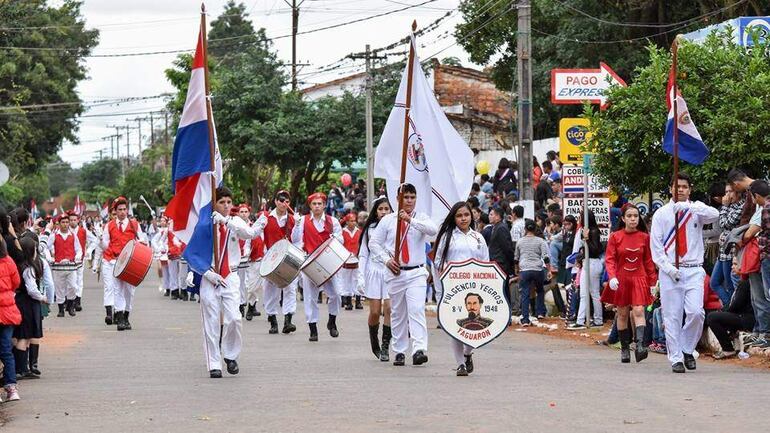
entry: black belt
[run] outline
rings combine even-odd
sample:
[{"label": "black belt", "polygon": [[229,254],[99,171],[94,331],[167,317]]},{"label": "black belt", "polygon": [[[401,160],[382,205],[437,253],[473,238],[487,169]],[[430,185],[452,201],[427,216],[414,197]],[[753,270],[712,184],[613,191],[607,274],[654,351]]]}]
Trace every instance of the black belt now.
[{"label": "black belt", "polygon": [[424,266],[422,263],[421,265],[411,266],[401,266],[400,269],[405,271],[412,270],[423,267]]}]

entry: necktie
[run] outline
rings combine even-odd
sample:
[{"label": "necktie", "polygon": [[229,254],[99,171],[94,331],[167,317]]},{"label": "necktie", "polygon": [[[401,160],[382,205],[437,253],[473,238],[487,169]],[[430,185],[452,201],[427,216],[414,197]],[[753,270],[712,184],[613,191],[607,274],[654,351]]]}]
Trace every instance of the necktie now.
[{"label": "necktie", "polygon": [[679,228],[678,226],[677,236],[678,246],[677,250],[679,257],[683,257],[688,253],[687,237],[686,220],[684,220],[684,212],[679,210],[678,215]]},{"label": "necktie", "polygon": [[230,272],[229,259],[227,251],[227,234],[224,225],[220,224],[219,227],[219,239],[220,243],[221,259],[220,274],[224,279],[228,276]]},{"label": "necktie", "polygon": [[124,222],[120,222],[119,224],[121,232],[124,232],[125,231],[125,227]]},{"label": "necktie", "polygon": [[410,257],[409,252],[409,248],[407,238],[407,234],[409,226],[405,221],[401,221],[401,230],[402,234],[401,249],[401,264],[406,266],[409,262]]}]

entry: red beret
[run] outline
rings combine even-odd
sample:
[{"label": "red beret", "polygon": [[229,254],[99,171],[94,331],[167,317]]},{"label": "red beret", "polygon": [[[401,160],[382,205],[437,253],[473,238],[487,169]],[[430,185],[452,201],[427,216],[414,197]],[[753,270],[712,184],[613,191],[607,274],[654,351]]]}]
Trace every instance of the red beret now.
[{"label": "red beret", "polygon": [[310,194],[307,198],[307,203],[309,204],[313,201],[319,199],[325,202],[327,201],[327,197],[326,194],[319,192],[314,192],[316,193]]},{"label": "red beret", "polygon": [[250,213],[252,209],[248,204],[244,203],[240,204],[237,208],[239,212],[241,210],[239,209],[246,208]]},{"label": "red beret", "polygon": [[343,217],[343,222],[351,221],[355,222],[357,221],[357,217],[356,213],[352,212],[349,213]]},{"label": "red beret", "polygon": [[122,196],[119,196],[114,200],[112,204],[111,209],[114,210],[116,209],[118,205],[125,204],[123,205],[128,205],[128,202],[126,198]]}]

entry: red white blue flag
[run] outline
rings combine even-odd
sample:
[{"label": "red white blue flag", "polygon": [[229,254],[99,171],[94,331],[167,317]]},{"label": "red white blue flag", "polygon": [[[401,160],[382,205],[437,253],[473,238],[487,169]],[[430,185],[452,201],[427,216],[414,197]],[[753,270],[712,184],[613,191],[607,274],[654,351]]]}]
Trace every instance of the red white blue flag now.
[{"label": "red white blue flag", "polygon": [[201,28],[193,62],[187,96],[179,124],[174,144],[172,166],[172,189],[175,195],[168,204],[165,212],[173,221],[173,231],[176,237],[187,245],[183,255],[192,270],[201,274],[210,269],[213,255],[212,199],[212,185],[219,186],[222,179],[222,163],[216,140],[216,131],[212,131],[214,138],[214,167],[209,143],[210,124],[214,129],[213,114],[209,122],[207,112],[208,98],[207,100],[205,81],[204,34]]},{"label": "red white blue flag", "polygon": [[[691,118],[685,101],[677,89],[676,95],[678,136],[678,154],[679,158],[689,163],[698,165],[703,163],[708,156],[709,152],[702,139]],[[674,106],[673,108],[675,71],[673,65],[670,71],[666,97],[668,112],[668,116],[663,143],[663,149],[668,153],[673,155],[674,151]]]}]

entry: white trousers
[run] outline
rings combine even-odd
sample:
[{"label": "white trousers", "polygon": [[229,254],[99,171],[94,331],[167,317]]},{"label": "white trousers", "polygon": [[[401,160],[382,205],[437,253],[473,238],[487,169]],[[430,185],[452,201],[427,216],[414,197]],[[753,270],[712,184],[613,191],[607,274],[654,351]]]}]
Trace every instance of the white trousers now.
[{"label": "white trousers", "polygon": [[57,304],[63,304],[67,300],[75,300],[77,289],[77,270],[53,270],[52,274],[53,274],[55,290],[55,299]]},{"label": "white trousers", "polygon": [[[240,282],[236,271],[228,275],[226,279],[228,288],[215,287],[205,278],[201,279],[200,292],[200,301],[204,338],[204,348],[208,370],[221,369],[222,357],[232,360],[236,360],[241,352],[242,344],[242,317],[239,310],[240,293],[239,288]],[[220,350],[220,332],[222,336]],[[220,329],[220,322],[222,326],[221,332]]]},{"label": "white trousers", "polygon": [[602,259],[590,258],[590,276],[585,271],[585,267],[582,268],[580,282],[580,301],[577,319],[577,323],[582,324],[586,324],[586,319],[589,296],[593,306],[594,312],[593,317],[593,321],[599,324],[603,323],[603,309],[600,297],[601,286],[600,281],[604,268]]},{"label": "white trousers", "polygon": [[246,300],[248,304],[255,305],[259,302],[258,294],[264,283],[264,279],[259,275],[259,269],[262,261],[258,261],[254,262],[250,262],[245,274]]},{"label": "white trousers", "polygon": [[76,279],[77,281],[76,292],[76,296],[78,297],[82,297],[83,290],[84,272],[84,268],[85,264],[81,262],[81,264],[77,269],[76,271],[77,275]]},{"label": "white trousers", "polygon": [[186,279],[188,272],[188,267],[187,262],[180,259],[179,262],[179,270],[177,282],[177,287],[183,290],[187,290]]},{"label": "white trousers", "polygon": [[[692,354],[700,338],[703,328],[705,314],[703,306],[704,300],[704,289],[705,269],[699,268],[680,268],[681,277],[679,282],[674,281],[665,272],[659,272],[661,306],[663,313],[668,360],[673,364],[684,360],[683,353]],[[681,321],[686,313],[686,317],[683,326]]]},{"label": "white trousers", "polygon": [[426,278],[427,272],[421,268],[416,270],[401,271],[401,275],[388,282],[388,290],[391,302],[391,324],[393,341],[392,348],[395,353],[406,354],[411,338],[412,354],[419,350],[428,351],[428,340],[427,325],[425,315],[425,298]]},{"label": "white trousers", "polygon": [[283,315],[290,314],[295,314],[296,310],[296,303],[297,283],[296,279],[284,288],[279,288],[265,278],[263,283],[264,291],[264,304],[265,310],[268,315],[277,315],[281,294],[283,294],[283,298],[282,311]]},{"label": "white trousers", "polygon": [[111,263],[106,260],[102,260],[102,276],[104,283],[104,306],[114,306],[115,311],[132,311],[135,287],[113,276],[113,271],[115,263]]},{"label": "white trousers", "polygon": [[455,361],[455,364],[459,367],[460,365],[465,363],[465,356],[473,354],[473,347],[463,343],[453,338],[449,337],[450,339],[451,346]]},{"label": "white trousers", "polygon": [[168,286],[165,288],[171,290],[175,290],[183,288],[179,283],[180,259],[174,259],[174,260],[168,259]]},{"label": "white trousers", "polygon": [[323,285],[319,287],[309,278],[302,274],[303,293],[304,303],[304,307],[307,323],[317,323],[319,319],[318,295],[321,290],[325,292],[328,298],[328,313],[335,316],[339,314],[340,304],[341,304],[340,297],[335,286],[335,277],[333,277]]},{"label": "white trousers", "polygon": [[241,263],[238,268],[237,273],[240,281],[238,286],[239,290],[240,296],[239,300],[240,304],[247,304],[246,276],[247,278],[247,268],[245,264]]},{"label": "white trousers", "polygon": [[173,286],[176,285],[170,281],[169,263],[167,262],[159,261],[160,270],[161,274],[161,285],[164,290],[173,290]]},{"label": "white trousers", "polygon": [[342,296],[352,296],[355,294],[356,290],[359,269],[351,269],[341,268],[335,276],[337,278],[339,294]]}]

